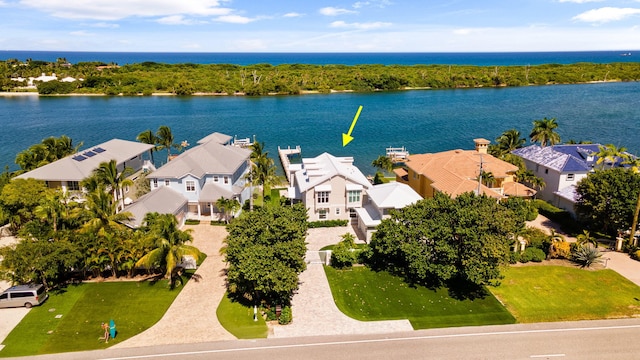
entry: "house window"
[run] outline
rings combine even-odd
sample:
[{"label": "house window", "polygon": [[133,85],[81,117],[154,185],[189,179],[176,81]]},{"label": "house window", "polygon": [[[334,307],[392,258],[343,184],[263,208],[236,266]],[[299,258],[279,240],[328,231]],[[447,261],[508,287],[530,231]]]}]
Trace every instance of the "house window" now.
[{"label": "house window", "polygon": [[226,175],[224,178],[224,184],[228,184],[229,183],[229,179]]},{"label": "house window", "polygon": [[156,179],[152,179],[153,188],[157,188],[158,186],[158,180]]},{"label": "house window", "polygon": [[535,171],[538,172],[539,172],[539,164],[536,164],[536,168]]},{"label": "house window", "polygon": [[417,172],[413,172],[413,179],[416,180],[418,179],[418,174]]},{"label": "house window", "polygon": [[80,189],[79,182],[77,181],[68,181],[67,183],[67,187],[69,191],[79,191]]},{"label": "house window", "polygon": [[186,184],[186,191],[189,192],[195,192],[195,181],[191,180],[187,180],[185,184]]},{"label": "house window", "polygon": [[213,178],[214,183],[215,182],[218,182],[219,180],[219,178],[216,174]]},{"label": "house window", "polygon": [[571,181],[574,180],[575,176],[574,174],[567,174],[567,180]]},{"label": "house window", "polygon": [[321,191],[317,193],[317,203],[322,204],[330,203],[329,202],[329,192],[327,191]]},{"label": "house window", "polygon": [[349,211],[349,217],[353,219],[353,218],[357,218],[357,213],[355,209],[354,208],[350,208]]},{"label": "house window", "polygon": [[169,179],[165,179],[165,186],[170,186],[170,180]]},{"label": "house window", "polygon": [[545,169],[545,174],[548,174],[548,169]]},{"label": "house window", "polygon": [[319,219],[327,219],[327,210],[325,209],[320,209],[319,212]]},{"label": "house window", "polygon": [[350,190],[347,192],[348,196],[348,201],[349,203],[360,202],[361,198],[361,191],[357,190]]},{"label": "house window", "polygon": [[336,208],[335,210],[335,214],[338,215],[340,215],[340,208]]},{"label": "house window", "polygon": [[124,192],[125,194],[129,193],[130,189],[130,188],[129,186],[125,186],[124,188]]}]

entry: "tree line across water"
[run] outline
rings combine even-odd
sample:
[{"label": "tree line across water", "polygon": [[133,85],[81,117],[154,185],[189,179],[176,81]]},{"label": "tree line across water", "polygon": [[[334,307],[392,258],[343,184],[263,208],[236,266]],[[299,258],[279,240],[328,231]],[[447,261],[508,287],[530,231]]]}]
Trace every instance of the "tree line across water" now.
[{"label": "tree line across water", "polygon": [[51,81],[36,83],[39,94],[63,94],[150,95],[154,93],[167,93],[179,95],[208,94],[244,95],[297,94],[308,92],[354,91],[361,92],[423,88],[438,89],[494,87],[584,83],[598,81],[640,81],[640,63],[617,63],[603,64],[587,63],[510,66],[432,65],[332,65],[286,64],[279,65],[259,64],[245,66],[229,64],[169,64],[150,62],[123,65],[88,62],[70,64],[64,59],[53,62],[10,59],[0,62],[0,91],[18,91],[27,83],[11,79],[34,77],[54,73],[61,79],[68,76],[79,80],[72,82]]}]

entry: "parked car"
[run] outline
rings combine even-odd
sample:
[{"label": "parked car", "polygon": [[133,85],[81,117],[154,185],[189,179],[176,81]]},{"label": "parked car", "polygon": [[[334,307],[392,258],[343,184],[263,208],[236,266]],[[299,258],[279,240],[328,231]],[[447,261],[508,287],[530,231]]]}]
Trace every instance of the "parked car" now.
[{"label": "parked car", "polygon": [[15,307],[23,307],[30,308],[33,306],[42,304],[49,297],[43,284],[31,284],[29,285],[19,285],[8,288],[0,294],[0,308]]}]

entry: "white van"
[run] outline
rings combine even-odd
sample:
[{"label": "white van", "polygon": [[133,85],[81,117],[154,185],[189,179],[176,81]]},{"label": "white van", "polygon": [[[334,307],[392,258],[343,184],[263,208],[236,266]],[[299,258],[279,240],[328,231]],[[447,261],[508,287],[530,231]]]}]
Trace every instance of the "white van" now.
[{"label": "white van", "polygon": [[30,285],[19,285],[11,287],[4,291],[0,295],[0,308],[17,307],[23,307],[30,308],[35,305],[40,305],[49,297],[43,284],[32,284]]}]

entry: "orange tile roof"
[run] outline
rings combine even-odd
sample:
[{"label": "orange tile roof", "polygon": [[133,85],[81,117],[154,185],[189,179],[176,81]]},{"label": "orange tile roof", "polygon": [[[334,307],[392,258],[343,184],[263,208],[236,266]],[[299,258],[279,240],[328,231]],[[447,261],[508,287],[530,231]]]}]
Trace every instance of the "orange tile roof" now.
[{"label": "orange tile roof", "polygon": [[526,186],[520,183],[514,182],[508,182],[503,185],[503,191],[505,195],[511,196],[530,197],[536,195],[537,191]]},{"label": "orange tile roof", "polygon": [[[426,177],[432,182],[431,186],[435,189],[454,197],[469,191],[476,191],[478,187],[477,179],[480,166],[480,162],[482,157],[483,170],[492,173],[496,179],[511,177],[517,171],[518,167],[496,158],[488,154],[481,154],[474,150],[463,150],[459,149],[430,154],[422,154],[410,155],[405,164],[413,170]],[[481,192],[491,197],[503,197],[499,193],[485,186],[481,186]]]}]

